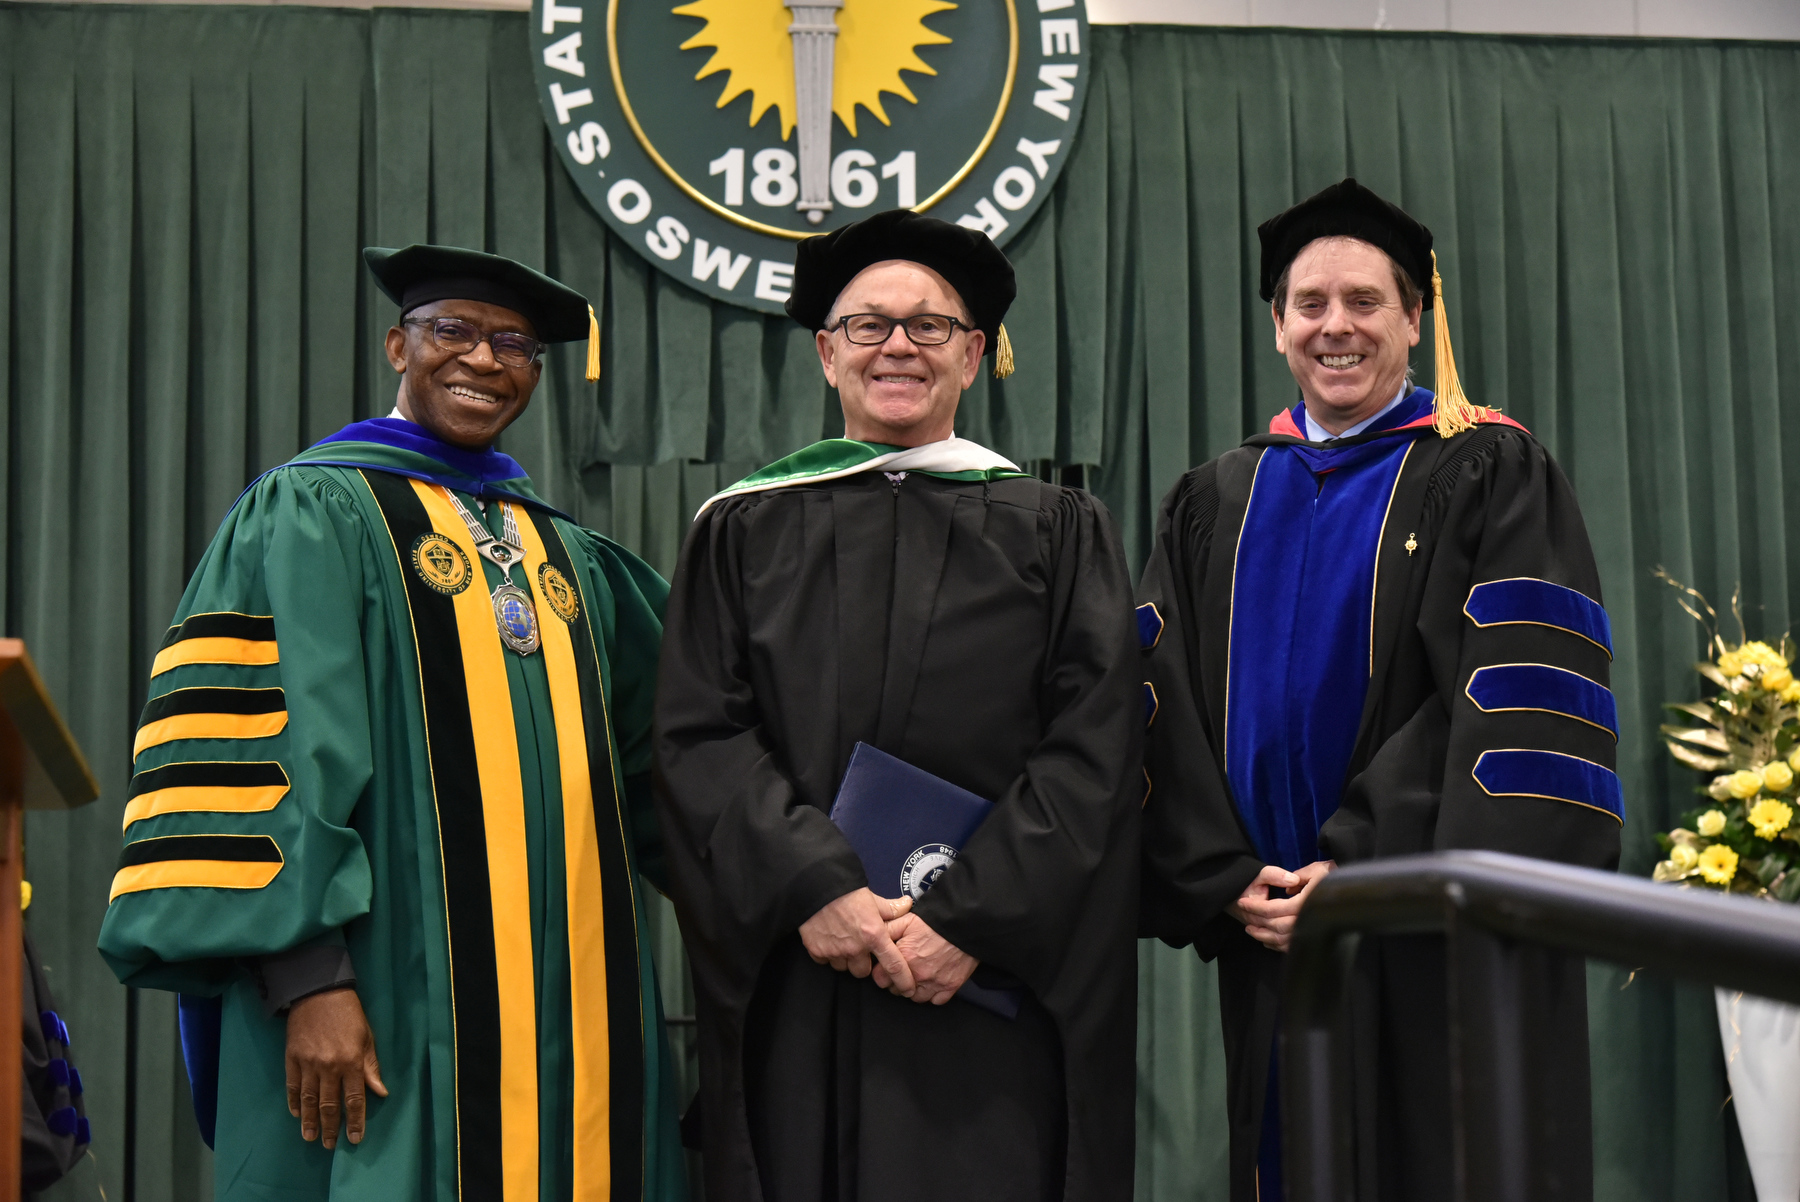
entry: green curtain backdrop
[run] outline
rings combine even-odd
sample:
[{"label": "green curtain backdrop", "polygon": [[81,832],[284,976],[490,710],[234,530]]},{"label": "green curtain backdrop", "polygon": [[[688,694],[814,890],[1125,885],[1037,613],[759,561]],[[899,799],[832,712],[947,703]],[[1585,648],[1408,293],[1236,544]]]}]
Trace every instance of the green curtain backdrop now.
[{"label": "green curtain backdrop", "polygon": [[[152,653],[196,556],[247,479],[351,419],[386,412],[395,385],[377,349],[392,312],[363,278],[357,248],[434,239],[510,254],[559,275],[601,303],[606,374],[589,387],[572,352],[553,358],[539,401],[504,441],[556,500],[668,570],[697,501],[747,468],[832,431],[837,420],[802,331],[704,300],[652,270],[585,207],[550,153],[527,62],[524,13],[0,4],[0,259],[0,465],[0,631],[26,637],[107,791],[76,815],[33,815],[28,827],[33,929],[71,1022],[97,1138],[94,1155],[55,1198],[121,1198],[128,1002],[92,951],[118,843],[129,742]],[[1593,530],[1617,637],[1628,872],[1647,872],[1656,830],[1694,782],[1667,763],[1652,737],[1661,700],[1691,696],[1695,630],[1649,573],[1658,564],[1720,598],[1741,581],[1755,634],[1785,630],[1800,572],[1796,495],[1781,466],[1800,453],[1800,350],[1778,308],[1800,277],[1800,51],[1794,45],[1100,26],[1087,114],[1062,178],[1039,217],[1009,246],[1022,282],[1011,330],[1019,374],[969,393],[960,430],[1040,469],[1083,464],[1141,557],[1161,494],[1181,471],[1259,428],[1295,394],[1253,290],[1258,221],[1348,173],[1401,202],[1435,229],[1468,390],[1536,429],[1575,480]],[[1606,1202],[1744,1198],[1709,994],[1595,966],[1592,977],[1599,1197]],[[1156,1202],[1223,1198],[1222,1061],[1210,972],[1186,953],[1143,947],[1138,1197]],[[169,998],[145,992],[136,1003],[137,1199],[210,1198],[209,1164],[189,1117]],[[662,971],[673,1011],[687,1010],[676,935],[664,929]]]}]

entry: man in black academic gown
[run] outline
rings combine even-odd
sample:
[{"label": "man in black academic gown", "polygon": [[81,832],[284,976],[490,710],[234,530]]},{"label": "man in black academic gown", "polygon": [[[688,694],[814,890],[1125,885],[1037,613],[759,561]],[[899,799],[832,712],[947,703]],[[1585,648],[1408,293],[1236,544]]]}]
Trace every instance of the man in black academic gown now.
[{"label": "man in black academic gown", "polygon": [[[1011,366],[1001,319],[1015,292],[1011,266],[984,234],[897,210],[799,244],[790,315],[816,334],[823,371],[843,403],[846,437],[812,445],[736,484],[703,507],[681,551],[665,630],[657,706],[659,798],[673,888],[697,986],[701,1069],[699,1109],[708,1201],[1127,1200],[1132,1193],[1137,863],[1142,714],[1127,569],[1110,515],[1088,493],[1042,482],[951,431],[957,403],[990,347]],[[995,803],[990,815],[917,904],[872,893],[860,859],[827,814],[859,740]],[[952,997],[971,975],[982,986],[1023,986],[1025,1001],[1013,1020]]]},{"label": "man in black academic gown", "polygon": [[[1233,1201],[1283,1199],[1274,1049],[1283,951],[1306,895],[1335,864],[1445,849],[1490,849],[1604,868],[1616,864],[1623,807],[1614,767],[1617,718],[1608,684],[1611,641],[1588,537],[1569,483],[1541,445],[1518,423],[1467,402],[1455,380],[1429,229],[1348,179],[1263,224],[1261,290],[1303,399],[1242,446],[1187,473],[1168,494],[1138,599],[1145,668],[1160,704],[1148,740],[1143,931],[1218,960],[1230,1097]],[[1365,939],[1353,997],[1358,1198],[1436,1201],[1452,1196],[1447,1008],[1441,938]],[[1547,954],[1535,960],[1541,1010],[1532,1016],[1533,1199],[1588,1199],[1592,1189],[1583,962]],[[1435,294],[1439,396],[1412,385],[1406,359]]]}]

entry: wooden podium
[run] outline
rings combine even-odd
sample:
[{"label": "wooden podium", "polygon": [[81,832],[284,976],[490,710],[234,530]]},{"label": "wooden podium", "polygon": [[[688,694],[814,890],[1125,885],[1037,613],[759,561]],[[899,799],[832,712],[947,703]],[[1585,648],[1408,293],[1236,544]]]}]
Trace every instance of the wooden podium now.
[{"label": "wooden podium", "polygon": [[21,1186],[21,1073],[23,936],[21,926],[22,859],[22,809],[73,809],[96,799],[99,788],[80,750],[57,712],[20,639],[0,639],[0,1202],[18,1202]]}]

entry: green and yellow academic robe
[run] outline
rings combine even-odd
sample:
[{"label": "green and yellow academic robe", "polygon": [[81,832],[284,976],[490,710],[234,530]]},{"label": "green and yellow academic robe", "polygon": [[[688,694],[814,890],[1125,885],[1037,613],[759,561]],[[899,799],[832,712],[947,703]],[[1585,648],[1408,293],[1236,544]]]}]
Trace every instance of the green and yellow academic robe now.
[{"label": "green and yellow academic robe", "polygon": [[[686,1196],[664,1026],[636,874],[659,880],[662,856],[648,789],[652,692],[666,585],[642,560],[549,509],[506,455],[460,451],[395,418],[358,423],[255,481],[231,511],[194,574],[156,663],[137,739],[124,845],[99,948],[124,983],[220,997],[215,1188],[220,1199],[674,1199]],[[328,1152],[303,1140],[285,1102],[285,1020],[267,1015],[252,968],[261,957],[321,943],[347,946],[390,1096],[371,1099],[365,1140]],[[526,554],[509,578],[531,593],[542,646],[525,656],[503,646],[489,594],[503,579],[450,501],[453,494],[496,535],[510,507]]]}]

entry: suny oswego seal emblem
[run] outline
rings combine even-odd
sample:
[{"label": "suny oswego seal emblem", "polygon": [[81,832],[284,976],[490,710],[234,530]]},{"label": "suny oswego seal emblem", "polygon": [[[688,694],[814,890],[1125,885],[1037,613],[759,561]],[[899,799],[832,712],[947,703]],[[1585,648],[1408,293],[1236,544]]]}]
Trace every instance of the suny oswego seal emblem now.
[{"label": "suny oswego seal emblem", "polygon": [[904,206],[984,231],[1002,246],[1041,205],[1070,151],[1086,91],[1088,31],[1082,0],[692,0],[535,0],[530,33],[540,97],[556,150],[590,204],[628,244],[664,271],[710,296],[769,313],[779,312],[790,291],[795,242],[880,210]]},{"label": "suny oswego seal emblem", "polygon": [[557,568],[548,563],[542,563],[538,570],[539,588],[553,612],[565,623],[573,623],[579,612],[579,602],[575,589]]},{"label": "suny oswego seal emblem", "polygon": [[412,549],[412,558],[415,569],[428,586],[440,593],[447,595],[458,595],[468,587],[472,576],[471,566],[467,557],[458,546],[445,536],[430,530],[415,540]]}]

